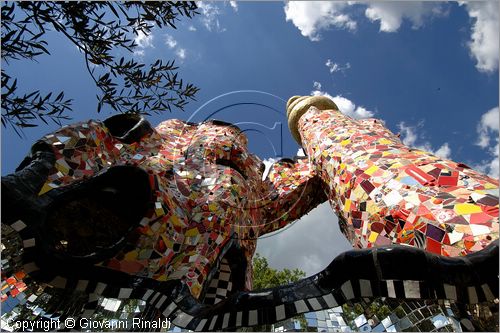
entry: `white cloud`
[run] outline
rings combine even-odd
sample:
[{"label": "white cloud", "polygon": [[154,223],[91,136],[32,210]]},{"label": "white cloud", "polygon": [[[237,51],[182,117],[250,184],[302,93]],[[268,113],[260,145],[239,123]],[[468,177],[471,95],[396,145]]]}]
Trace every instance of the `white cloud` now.
[{"label": "white cloud", "polygon": [[134,50],[134,55],[138,56],[139,57],[143,57],[145,55],[145,51],[143,50]]},{"label": "white cloud", "polygon": [[488,149],[489,154],[493,157],[491,161],[484,161],[479,168],[481,171],[486,173],[495,178],[499,178],[499,124],[500,116],[498,107],[496,107],[489,110],[489,111],[482,115],[481,119],[477,127],[478,139],[476,144],[484,149]]},{"label": "white cloud", "polygon": [[[313,41],[321,40],[320,32],[333,27],[352,31],[356,29],[357,22],[349,15],[349,9],[351,5],[365,6],[365,16],[372,22],[379,22],[381,32],[396,32],[404,20],[410,21],[413,28],[417,29],[424,25],[426,19],[446,16],[449,8],[446,4],[423,1],[404,1],[370,2],[363,3],[357,2],[333,2],[304,1],[300,2],[287,2],[284,8],[286,21],[290,21],[300,30],[301,34]],[[471,35],[468,45],[471,55],[476,61],[476,68],[483,72],[493,72],[498,71],[500,30],[498,1],[470,1],[460,3],[466,10],[472,22]]]},{"label": "white cloud", "polygon": [[294,2],[287,2],[284,8],[286,16],[286,21],[290,21],[300,30],[302,35],[313,41],[317,41],[321,39],[319,31],[333,27],[351,30],[356,30],[356,22],[347,14],[343,12],[348,5],[347,3],[339,2],[314,1]]},{"label": "white cloud", "polygon": [[444,144],[435,151],[433,152],[434,154],[435,155],[445,159],[450,159],[451,157],[451,150],[447,142],[444,143]]},{"label": "white cloud", "polygon": [[176,50],[176,55],[182,60],[184,60],[186,57],[186,50],[182,48],[180,48]]},{"label": "white cloud", "polygon": [[195,27],[192,25],[191,24],[188,28],[189,31],[197,31],[196,27]]},{"label": "white cloud", "polygon": [[374,113],[368,110],[361,106],[357,106],[350,100],[342,96],[338,95],[334,97],[329,96],[335,103],[338,107],[341,112],[355,119],[361,119],[373,117]]},{"label": "white cloud", "polygon": [[442,15],[441,4],[431,3],[433,2],[411,1],[392,1],[390,2],[377,2],[369,3],[365,11],[365,16],[373,22],[378,21],[380,22],[380,31],[387,32],[394,32],[398,30],[404,19],[408,19],[412,24],[414,29],[420,28],[423,24],[424,18],[429,16]]},{"label": "white cloud", "polygon": [[232,7],[235,12],[239,11],[238,10],[238,6],[237,1],[229,1],[230,6]]},{"label": "white cloud", "polygon": [[178,48],[178,43],[171,35],[167,34],[165,34],[165,45],[170,49],[175,49],[175,53],[177,57],[181,59],[181,61],[185,59],[187,54],[186,49],[179,47]]},{"label": "white cloud", "polygon": [[[410,147],[414,146],[418,138],[415,127],[405,126],[407,125],[403,122],[399,122],[398,126],[401,136],[401,141],[406,145]],[[419,126],[420,128],[420,123]]]},{"label": "white cloud", "polygon": [[339,64],[334,62],[330,59],[327,59],[326,63],[325,64],[329,69],[330,73],[334,73],[339,71],[344,72],[351,67],[349,62],[348,62],[343,66]]},{"label": "white cloud", "polygon": [[479,135],[478,141],[477,143],[480,147],[485,148],[490,144],[490,133],[499,133],[499,109],[500,108],[496,107],[491,109],[487,112],[481,116],[481,119],[477,127],[477,131]]},{"label": "white cloud", "polygon": [[145,34],[145,33],[139,30],[138,30],[134,40],[137,46],[135,50],[134,51],[134,55],[138,57],[143,57],[145,54],[145,49],[148,48],[154,48],[153,43],[153,34],[151,31],[149,34]]},{"label": "white cloud", "polygon": [[226,30],[221,27],[218,17],[220,13],[219,7],[214,3],[211,3],[202,1],[198,1],[197,4],[198,8],[201,12],[201,20],[206,29],[210,31],[222,32]]},{"label": "white cloud", "polygon": [[316,273],[327,267],[335,257],[341,253],[352,249],[352,247],[340,230],[338,223],[338,219],[327,201],[317,207],[290,226],[282,231],[278,231],[260,238],[257,243],[257,252],[268,260],[270,266],[277,269],[282,269],[287,268],[291,269],[298,268],[306,272],[307,277]]},{"label": "white cloud", "polygon": [[492,72],[497,71],[499,59],[499,12],[498,1],[473,1],[464,3],[466,7],[469,16],[473,21],[471,39],[468,44],[471,54],[477,61],[476,67],[479,71],[488,72]]},{"label": "white cloud", "polygon": [[357,5],[366,6],[365,15],[372,22],[378,21],[380,24],[380,31],[387,32],[393,32],[398,30],[404,19],[408,19],[412,24],[415,29],[421,27],[426,17],[441,16],[446,15],[442,4],[418,1],[406,1],[372,2],[363,3],[357,2],[331,2],[306,1],[302,2],[288,2],[285,6],[286,21],[291,21],[301,31],[302,35],[309,38],[313,41],[320,40],[320,31],[333,27],[353,31],[357,28],[357,23],[348,13],[350,6]]},{"label": "white cloud", "polygon": [[400,122],[398,125],[401,135],[401,141],[406,145],[410,147],[426,151],[441,158],[446,159],[451,159],[451,149],[448,143],[446,142],[437,149],[435,151],[429,141],[421,141],[417,132],[417,130],[423,126],[423,122],[421,121],[415,126],[407,126],[404,122]]},{"label": "white cloud", "polygon": [[489,162],[489,167],[488,165],[489,170],[488,174],[492,177],[498,179],[499,177],[499,156],[498,152],[499,150],[499,146],[497,143],[497,145],[495,148],[495,152],[496,152],[493,159]]},{"label": "white cloud", "polygon": [[153,43],[153,35],[151,32],[148,34],[147,35],[143,32],[139,30],[134,40],[137,45],[137,47],[141,49],[150,48],[154,47],[152,41]]},{"label": "white cloud", "polygon": [[321,90],[322,86],[320,82],[315,81],[314,80],[313,85],[314,90]]},{"label": "white cloud", "polygon": [[175,48],[177,44],[177,42],[171,35],[167,34],[165,34],[165,44],[171,49]]},{"label": "white cloud", "polygon": [[332,99],[342,113],[352,118],[356,119],[360,119],[369,118],[373,117],[374,113],[361,106],[357,106],[350,100],[342,96],[338,95],[334,97],[327,93],[328,92],[321,91],[321,83],[317,82],[314,82],[314,86],[315,90],[310,93],[314,96],[325,96]]},{"label": "white cloud", "polygon": [[340,70],[338,64],[331,61],[331,59],[327,59],[327,62],[325,64],[329,69],[330,73],[333,73]]}]

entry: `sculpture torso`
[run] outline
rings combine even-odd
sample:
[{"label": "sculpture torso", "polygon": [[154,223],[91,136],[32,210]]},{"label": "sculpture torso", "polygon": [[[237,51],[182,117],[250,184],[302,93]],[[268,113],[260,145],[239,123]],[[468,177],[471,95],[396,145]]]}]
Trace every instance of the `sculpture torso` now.
[{"label": "sculpture torso", "polygon": [[[103,123],[92,121],[61,129],[42,140],[53,147],[56,154],[56,165],[39,194],[43,194],[53,188],[66,185],[96,174],[104,168],[122,165],[134,165],[144,170],[149,174],[153,197],[150,207],[137,229],[138,238],[132,250],[123,252],[100,264],[106,267],[157,280],[181,279],[189,286],[193,295],[199,296],[204,282],[220,255],[231,246],[237,247],[249,262],[254,253],[262,217],[258,207],[264,196],[262,177],[263,168],[261,160],[247,151],[247,140],[238,128],[219,122],[208,122],[198,125],[190,124],[177,120],[168,120],[158,125],[156,129],[136,142],[127,144],[113,136]],[[245,289],[251,289],[251,266],[248,264],[245,282]]]}]

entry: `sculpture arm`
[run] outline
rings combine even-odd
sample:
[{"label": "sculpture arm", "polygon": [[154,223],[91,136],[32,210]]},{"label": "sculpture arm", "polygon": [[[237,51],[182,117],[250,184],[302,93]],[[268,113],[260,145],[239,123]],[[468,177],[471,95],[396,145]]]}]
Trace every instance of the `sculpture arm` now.
[{"label": "sculpture arm", "polygon": [[329,98],[316,96],[290,99],[288,106],[289,126],[296,140],[302,144],[317,172],[327,186],[328,198],[337,213],[347,224],[347,236],[354,245],[363,248],[398,243],[419,247],[438,254],[449,256],[457,256],[481,250],[498,237],[498,181],[471,169],[463,164],[440,158],[427,152],[407,147],[379,121],[374,119],[356,120],[342,114]]},{"label": "sculpture arm", "polygon": [[[94,120],[74,124],[69,126],[65,126],[50,134],[44,136],[32,147],[32,155],[37,152],[37,147],[41,147],[52,152],[55,160],[40,190],[37,194],[41,195],[55,188],[66,185],[78,180],[95,175],[99,171],[113,165],[118,165],[117,161],[123,157],[132,164],[141,162],[140,154],[136,155],[138,146],[136,143],[147,136],[149,138],[154,131],[145,119],[136,115],[123,114],[111,117],[103,122]],[[24,161],[17,170],[18,171],[24,167]],[[29,162],[30,157],[24,160]]]},{"label": "sculpture arm", "polygon": [[288,159],[282,159],[272,165],[269,173],[264,182],[264,186],[268,187],[267,192],[267,198],[264,198],[263,211],[263,222],[258,233],[262,235],[282,228],[306,214],[319,204],[327,200],[327,198],[322,188],[321,180],[315,173],[306,159],[299,159],[295,161]]}]

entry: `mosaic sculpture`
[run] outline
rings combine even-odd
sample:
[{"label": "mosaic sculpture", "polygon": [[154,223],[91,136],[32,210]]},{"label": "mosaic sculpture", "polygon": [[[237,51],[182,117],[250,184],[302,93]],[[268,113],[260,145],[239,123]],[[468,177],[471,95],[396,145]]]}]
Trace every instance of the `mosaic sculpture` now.
[{"label": "mosaic sculpture", "polygon": [[[15,264],[18,280],[26,276],[56,288],[79,291],[89,295],[80,317],[92,316],[98,296],[121,299],[139,299],[178,326],[199,331],[208,331],[274,323],[301,313],[335,307],[353,299],[384,297],[403,299],[444,299],[463,304],[475,304],[498,301],[498,181],[458,163],[407,147],[379,121],[374,119],[354,120],[342,114],[329,98],[294,96],[287,103],[287,116],[292,134],[308,155],[302,159],[284,159],[274,164],[266,178],[262,180],[264,165],[258,157],[248,152],[246,136],[235,126],[217,120],[197,124],[170,119],[154,127],[137,115],[118,115],[103,121],[90,121],[64,127],[40,139],[14,174],[2,178],[2,223],[20,236],[22,248]],[[262,291],[252,291],[252,259],[258,237],[286,226],[328,199],[339,219],[342,231],[357,249],[337,256],[322,272],[294,284]],[[2,300],[15,296],[3,287]]]}]

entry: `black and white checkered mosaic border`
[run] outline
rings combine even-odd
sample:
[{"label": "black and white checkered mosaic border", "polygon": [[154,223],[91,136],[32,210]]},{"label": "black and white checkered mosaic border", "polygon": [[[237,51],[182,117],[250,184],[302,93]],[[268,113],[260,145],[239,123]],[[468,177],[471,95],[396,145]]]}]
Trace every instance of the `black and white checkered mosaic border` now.
[{"label": "black and white checkered mosaic border", "polygon": [[[296,284],[257,292],[238,293],[226,298],[229,287],[215,294],[214,303],[221,303],[216,307],[201,304],[191,296],[185,287],[179,294],[172,293],[173,288],[165,288],[160,282],[145,280],[136,287],[119,287],[119,283],[111,283],[90,279],[73,279],[43,271],[37,266],[36,237],[23,221],[19,220],[9,225],[22,237],[24,272],[32,276],[39,276],[50,285],[56,288],[77,290],[89,294],[89,301],[83,310],[82,317],[89,317],[94,313],[99,296],[121,299],[142,299],[150,306],[155,308],[175,325],[197,331],[209,331],[273,323],[303,313],[335,307],[348,301],[365,297],[385,297],[403,299],[447,299],[472,304],[498,299],[498,240],[488,247],[489,255],[496,256],[497,266],[486,268],[496,273],[481,281],[480,270],[477,271],[475,283],[467,285],[460,284],[460,278],[446,282],[434,280],[430,278],[418,280],[408,279],[384,278],[380,270],[388,256],[377,258],[376,249],[365,253],[381,262],[373,264],[378,268],[377,274],[371,274],[372,279],[354,278],[356,272],[350,272],[350,278],[339,281],[325,273],[321,272]],[[221,265],[221,271],[212,282],[216,290],[225,282],[230,283],[230,268],[224,261]],[[413,249],[409,252],[401,248],[399,255],[408,255],[407,260],[412,260],[412,255],[425,255],[439,268],[438,257]],[[461,258],[446,258],[447,262],[461,263],[464,259],[467,267],[474,270],[469,260]],[[119,281],[123,284],[123,273],[106,270],[110,275],[121,274]],[[407,275],[407,272],[390,272],[394,277]],[[129,277],[136,284],[137,277]],[[232,302],[237,298],[241,301],[236,303]],[[422,271],[429,268],[421,266]]]}]

